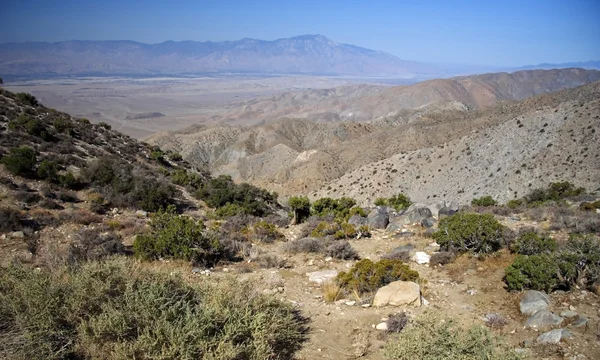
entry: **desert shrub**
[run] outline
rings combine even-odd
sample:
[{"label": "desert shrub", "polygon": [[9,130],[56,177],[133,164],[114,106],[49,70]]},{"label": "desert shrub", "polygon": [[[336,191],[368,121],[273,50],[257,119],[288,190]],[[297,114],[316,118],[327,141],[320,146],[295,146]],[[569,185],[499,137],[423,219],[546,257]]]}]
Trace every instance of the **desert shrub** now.
[{"label": "desert shrub", "polygon": [[510,266],[505,269],[505,280],[508,290],[514,290],[519,291],[526,289],[540,290],[549,292],[555,288],[558,284],[557,276],[558,268],[555,259],[549,255],[518,255]]},{"label": "desert shrub", "polygon": [[387,343],[384,348],[384,354],[388,359],[399,360],[428,359],[435,360],[450,359],[473,360],[489,359],[500,360],[517,360],[523,358],[499,340],[486,328],[476,325],[466,329],[451,319],[442,320],[432,312],[425,312],[409,323],[399,335]]},{"label": "desert shrub", "polygon": [[179,161],[183,160],[183,159],[182,155],[177,152],[170,151],[169,153],[168,151],[168,157],[173,161]]},{"label": "desert shrub", "polygon": [[239,205],[235,204],[232,204],[228,203],[216,209],[214,213],[217,218],[223,219],[231,217],[240,216],[246,214],[244,208]]},{"label": "desert shrub", "polygon": [[203,181],[201,176],[195,173],[182,169],[177,169],[170,174],[172,182],[178,185],[183,186],[189,186],[193,188],[198,188],[202,185]]},{"label": "desert shrub", "polygon": [[475,198],[471,200],[471,205],[476,206],[480,206],[484,207],[495,206],[499,203],[490,196],[488,195],[489,196],[484,196],[479,198]]},{"label": "desert shrub", "polygon": [[353,198],[343,197],[338,199],[326,198],[322,198],[315,201],[312,205],[312,212],[314,215],[321,216],[331,215],[339,219],[343,219],[349,217],[350,210],[356,205],[356,201]]},{"label": "desert shrub", "polygon": [[73,130],[74,127],[72,121],[62,117],[58,117],[52,123],[55,130],[60,133],[71,134]]},{"label": "desert shrub", "polygon": [[59,167],[55,162],[47,160],[43,160],[38,166],[37,171],[37,176],[40,178],[50,182],[54,182],[58,180],[58,175]]},{"label": "desert shrub", "polygon": [[300,196],[302,197],[291,197],[288,201],[288,205],[291,209],[294,215],[293,215],[296,224],[302,223],[306,219],[310,216],[310,202],[308,198]]},{"label": "desert shrub", "polygon": [[409,321],[409,319],[405,312],[402,312],[397,314],[391,315],[389,316],[387,322],[386,320],[387,326],[387,332],[392,333],[399,333],[408,325]]},{"label": "desert shrub", "polygon": [[7,170],[16,175],[24,176],[28,176],[32,175],[35,166],[37,161],[37,156],[36,152],[33,148],[26,146],[22,146],[17,148],[12,148],[9,153],[9,154],[1,158],[0,161],[2,163],[6,166]]},{"label": "desert shrub", "polygon": [[381,256],[382,259],[397,260],[399,260],[406,263],[410,260],[410,252],[406,250],[393,249],[390,253],[385,254]]},{"label": "desert shrub", "polygon": [[209,180],[204,183],[196,193],[197,197],[206,202],[210,207],[217,208],[230,204],[240,209],[245,213],[255,216],[265,216],[271,213],[271,208],[276,205],[277,197],[277,193],[271,193],[266,190],[258,188],[247,183],[235,184],[230,176],[224,175]]},{"label": "desert shrub", "polygon": [[563,248],[561,249],[556,257],[559,269],[558,280],[567,287],[575,286],[586,287],[591,287],[592,285],[600,283],[600,240],[596,237],[592,235],[581,235],[573,234]]},{"label": "desert shrub", "polygon": [[325,250],[325,255],[333,258],[345,260],[354,259],[358,259],[358,255],[356,251],[352,247],[348,241],[339,240],[341,241],[335,241],[330,244]]},{"label": "desert shrub", "polygon": [[360,238],[368,238],[372,236],[370,229],[368,225],[360,225],[357,231],[357,237]]},{"label": "desert shrub", "polygon": [[357,232],[353,224],[343,223],[341,224],[340,225],[340,230],[336,231],[334,234],[334,238],[338,240],[343,239],[351,239],[356,237],[357,236]]},{"label": "desert shrub", "polygon": [[59,205],[56,201],[52,200],[53,199],[44,198],[39,202],[39,206],[45,209],[52,210],[60,210],[64,209],[63,207]]},{"label": "desert shrub", "polygon": [[69,255],[69,259],[71,263],[77,263],[81,261],[95,260],[99,260],[115,254],[123,254],[125,250],[121,237],[110,231],[104,232],[99,228],[95,228],[93,229],[81,229],[75,236],[75,240],[71,245]]},{"label": "desert shrub", "polygon": [[398,260],[383,259],[375,263],[368,259],[364,259],[359,261],[350,269],[346,272],[342,272],[338,274],[337,279],[342,287],[348,290],[355,290],[361,293],[374,292],[381,287],[398,280],[409,281],[416,281],[419,277],[418,272],[411,270],[409,266]]},{"label": "desert shrub", "polygon": [[325,246],[325,242],[320,239],[307,237],[305,238],[299,239],[287,242],[284,246],[284,251],[294,254],[299,253],[320,253],[324,251]]},{"label": "desert shrub", "polygon": [[344,220],[346,220],[355,215],[363,217],[366,217],[367,215],[367,214],[363,208],[357,206],[350,208],[347,218]]},{"label": "desert shrub", "polygon": [[292,359],[306,336],[305,320],[290,305],[269,296],[258,294],[251,283],[242,283],[230,278],[217,283],[205,282],[188,285],[180,277],[146,271],[119,258],[103,262],[90,262],[78,267],[58,269],[57,275],[16,265],[0,271],[0,309],[2,316],[0,357],[15,359],[27,358],[36,359],[130,359],[134,358],[153,359]]},{"label": "desert shrub", "polygon": [[88,201],[90,205],[89,207],[92,212],[99,214],[103,214],[106,210],[106,201],[104,197],[100,194],[98,193],[92,193],[88,195],[87,200]]},{"label": "desert shrub", "polygon": [[36,98],[32,95],[28,93],[24,93],[20,92],[22,93],[16,93],[16,100],[20,103],[24,105],[34,106],[34,107],[38,105],[38,102]]},{"label": "desert shrub", "polygon": [[520,206],[523,205],[523,201],[520,199],[515,199],[508,201],[506,204],[507,207],[511,209],[516,209]]},{"label": "desert shrub", "polygon": [[275,225],[281,228],[285,227],[289,225],[290,221],[289,217],[276,214],[270,214],[264,218],[264,221]]},{"label": "desert shrub", "polygon": [[378,198],[374,201],[376,206],[388,206],[393,207],[396,211],[400,211],[409,208],[412,203],[409,197],[401,193],[400,193],[388,198]]},{"label": "desert shrub", "polygon": [[61,211],[58,216],[60,223],[69,223],[83,225],[89,225],[95,223],[101,223],[103,219],[98,215],[86,210],[80,209],[81,210],[69,211]]},{"label": "desert shrub", "polygon": [[499,314],[493,313],[489,314],[487,314],[485,318],[485,325],[493,329],[500,329],[504,327],[504,326],[508,324],[508,320]]},{"label": "desert shrub", "polygon": [[600,200],[596,200],[598,201],[590,202],[582,202],[579,207],[580,207],[581,210],[588,211],[593,211],[599,209],[600,209]]},{"label": "desert shrub", "polygon": [[22,226],[23,226],[22,221],[22,217],[19,211],[11,208],[5,207],[0,207],[0,232],[16,231],[21,230]]},{"label": "desert shrub", "polygon": [[255,261],[258,263],[261,268],[284,268],[287,264],[287,262],[283,259],[279,258],[277,255],[273,254],[259,254]]},{"label": "desert shrub", "polygon": [[336,232],[340,231],[341,228],[339,224],[335,222],[331,222],[321,221],[312,231],[310,235],[310,236],[315,237],[325,237],[327,236],[336,234]]},{"label": "desert shrub", "polygon": [[441,251],[443,252],[438,252],[433,254],[430,259],[430,265],[434,266],[437,265],[446,265],[453,262],[455,258],[456,257],[454,253],[445,251]]},{"label": "desert shrub", "polygon": [[209,238],[203,232],[204,228],[203,224],[189,217],[177,215],[176,211],[174,206],[169,206],[167,209],[158,211],[152,218],[149,232],[137,236],[134,242],[133,248],[136,256],[146,260],[150,260],[162,258],[169,258],[189,260],[197,264],[216,264],[222,256],[222,247],[217,238]]},{"label": "desert shrub", "polygon": [[21,191],[16,191],[13,196],[17,201],[31,205],[36,203],[41,200],[41,196],[36,192],[32,191],[23,191],[19,190]]},{"label": "desert shrub", "polygon": [[445,251],[488,253],[494,252],[500,249],[502,245],[504,228],[491,214],[481,214],[459,213],[453,216],[442,219],[439,223],[439,229],[432,236],[441,247]]},{"label": "desert shrub", "polygon": [[323,298],[324,301],[330,303],[336,301],[340,299],[342,295],[342,290],[338,283],[334,281],[327,281],[322,284],[321,287]]},{"label": "desert shrub", "polygon": [[524,200],[529,204],[535,205],[550,201],[559,201],[564,199],[581,195],[587,191],[582,187],[577,187],[573,184],[567,181],[563,182],[558,182],[552,183],[546,188],[540,188],[532,190],[529,194],[525,196]]},{"label": "desert shrub", "polygon": [[557,248],[557,244],[550,236],[537,234],[533,229],[528,229],[521,233],[511,247],[512,251],[518,254],[525,255],[533,255],[554,252]]},{"label": "desert shrub", "polygon": [[225,222],[221,224],[219,230],[220,232],[229,234],[239,232],[257,222],[257,218],[250,215],[245,214],[236,215],[231,217],[227,217]]},{"label": "desert shrub", "polygon": [[253,239],[257,240],[263,243],[272,243],[278,240],[281,240],[285,238],[284,235],[279,232],[275,225],[268,223],[264,221],[259,221],[254,225],[252,229],[252,233]]},{"label": "desert shrub", "polygon": [[65,188],[74,190],[79,188],[81,185],[80,181],[78,180],[72,172],[68,171],[67,172],[58,176],[58,182],[61,186]]}]

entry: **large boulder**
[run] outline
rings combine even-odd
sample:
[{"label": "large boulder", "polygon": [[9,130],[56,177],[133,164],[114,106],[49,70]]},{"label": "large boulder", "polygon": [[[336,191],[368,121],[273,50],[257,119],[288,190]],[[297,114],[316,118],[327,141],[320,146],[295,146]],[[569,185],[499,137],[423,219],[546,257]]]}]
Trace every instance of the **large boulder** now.
[{"label": "large boulder", "polygon": [[365,225],[368,223],[367,218],[357,215],[353,215],[348,219],[348,223],[357,227]]},{"label": "large boulder", "polygon": [[367,218],[368,224],[371,228],[380,229],[386,229],[389,223],[389,215],[387,207],[383,206],[378,206],[369,213]]},{"label": "large boulder", "polygon": [[320,285],[327,282],[332,280],[337,277],[339,271],[335,270],[321,270],[323,271],[318,271],[312,272],[305,274],[309,277],[309,281],[317,284]]},{"label": "large boulder", "polygon": [[533,290],[530,290],[525,292],[520,302],[520,311],[522,314],[531,315],[535,313],[540,310],[546,310],[550,303],[550,299],[547,294],[542,292]]},{"label": "large boulder", "polygon": [[555,329],[548,332],[541,334],[536,340],[537,343],[544,344],[555,344],[559,343],[563,339],[567,339],[573,336],[571,332],[566,329]]},{"label": "large boulder", "polygon": [[535,313],[528,319],[526,323],[526,327],[538,328],[542,328],[556,326],[560,325],[563,321],[563,318],[555,314],[548,310],[540,310]]},{"label": "large boulder", "polygon": [[395,281],[381,288],[377,291],[373,300],[373,306],[378,307],[389,305],[394,306],[404,306],[408,305],[417,306],[421,306],[421,299],[420,286],[413,282],[399,281]]}]

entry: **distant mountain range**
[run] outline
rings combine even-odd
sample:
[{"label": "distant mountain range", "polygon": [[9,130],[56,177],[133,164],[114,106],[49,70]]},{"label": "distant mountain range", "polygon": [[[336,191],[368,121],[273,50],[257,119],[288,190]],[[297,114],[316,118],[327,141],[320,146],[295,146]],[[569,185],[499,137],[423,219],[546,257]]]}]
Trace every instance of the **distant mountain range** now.
[{"label": "distant mountain range", "polygon": [[37,42],[0,44],[0,76],[52,76],[75,75],[182,75],[209,73],[251,73],[374,76],[411,77],[429,77],[442,75],[435,67],[421,63],[402,60],[390,54],[352,45],[337,43],[321,35],[303,35],[296,37],[267,41],[253,39],[219,42],[169,41],[157,44],[147,44],[131,41],[69,41],[53,43]]}]

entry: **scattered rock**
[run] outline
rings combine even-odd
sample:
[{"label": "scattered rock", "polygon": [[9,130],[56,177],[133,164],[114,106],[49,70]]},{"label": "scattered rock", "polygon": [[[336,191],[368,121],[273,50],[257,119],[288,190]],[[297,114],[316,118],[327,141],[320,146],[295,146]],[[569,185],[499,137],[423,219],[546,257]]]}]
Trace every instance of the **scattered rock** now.
[{"label": "scattered rock", "polygon": [[527,320],[526,325],[528,327],[542,328],[547,327],[560,325],[564,319],[548,310],[544,309],[545,310],[540,310],[535,313]]},{"label": "scattered rock", "polygon": [[326,257],[325,260],[327,262],[329,262],[333,260],[334,259],[330,256],[328,257]]},{"label": "scattered rock", "polygon": [[387,331],[388,327],[387,322],[382,322],[378,324],[377,324],[375,328],[378,330]]},{"label": "scattered rock", "polygon": [[559,343],[563,339],[567,339],[573,336],[568,330],[564,329],[555,329],[548,332],[541,334],[536,340],[537,343],[544,344],[555,344]]},{"label": "scattered rock", "polygon": [[570,310],[566,310],[562,312],[561,311],[560,316],[567,318],[574,318],[578,316],[578,313]]},{"label": "scattered rock", "polygon": [[146,218],[148,216],[148,212],[143,210],[137,210],[135,213],[136,216],[142,218]]},{"label": "scattered rock", "polygon": [[25,237],[25,235],[23,231],[16,231],[11,233],[10,237],[16,239],[24,239]]},{"label": "scattered rock", "polygon": [[412,237],[416,234],[413,232],[405,231],[407,232],[401,232],[394,235],[394,238],[401,238]]},{"label": "scattered rock", "polygon": [[382,206],[378,206],[369,213],[367,218],[368,224],[371,228],[378,229],[386,229],[389,223],[389,214],[386,207]]},{"label": "scattered rock", "polygon": [[442,207],[438,212],[438,219],[443,219],[441,218],[448,217],[454,215],[457,211],[458,209],[455,210],[450,207]]},{"label": "scattered rock", "polygon": [[580,327],[586,326],[588,322],[588,318],[584,316],[580,315],[579,316],[572,324],[572,326],[577,328]]},{"label": "scattered rock", "polygon": [[419,264],[428,264],[430,261],[431,256],[424,252],[416,252],[414,256],[413,255],[412,260]]},{"label": "scattered rock", "polygon": [[520,302],[520,311],[522,314],[531,315],[538,311],[547,309],[550,303],[550,299],[547,294],[542,292],[533,290],[528,290],[524,295]]},{"label": "scattered rock", "polygon": [[333,279],[338,275],[338,271],[336,270],[324,270],[320,271],[312,272],[305,274],[309,277],[309,281],[317,284],[320,285],[328,281]]},{"label": "scattered rock", "polygon": [[354,306],[356,303],[356,301],[346,301],[344,304],[348,306]]},{"label": "scattered rock", "polygon": [[389,305],[394,306],[402,306],[406,305],[421,306],[421,301],[420,286],[413,282],[399,281],[395,281],[381,288],[377,291],[373,300],[373,306],[378,307]]}]

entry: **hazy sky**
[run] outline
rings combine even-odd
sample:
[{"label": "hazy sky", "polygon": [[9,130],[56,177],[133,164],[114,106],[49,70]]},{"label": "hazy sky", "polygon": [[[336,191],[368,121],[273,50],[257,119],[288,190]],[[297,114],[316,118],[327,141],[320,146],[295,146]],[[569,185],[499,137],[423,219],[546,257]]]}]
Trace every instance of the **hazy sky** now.
[{"label": "hazy sky", "polygon": [[388,52],[403,59],[442,63],[458,63],[509,66],[554,62],[600,60],[600,0],[563,0],[447,1],[405,0],[383,1],[326,0],[232,1],[224,0],[216,1],[200,0],[194,1],[114,0],[0,0],[0,42],[83,40],[132,40],[149,43],[176,40],[216,41],[241,39],[246,37],[269,40],[303,34],[322,34],[333,40]]}]

